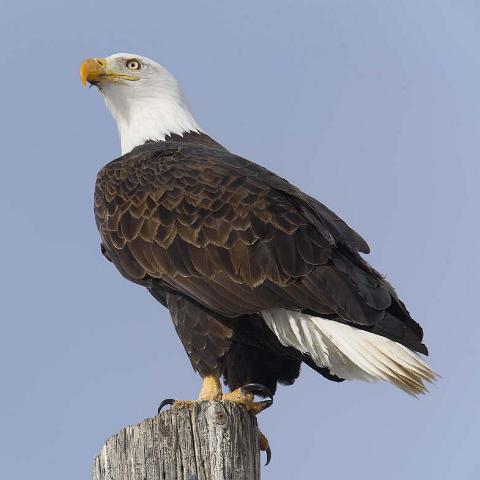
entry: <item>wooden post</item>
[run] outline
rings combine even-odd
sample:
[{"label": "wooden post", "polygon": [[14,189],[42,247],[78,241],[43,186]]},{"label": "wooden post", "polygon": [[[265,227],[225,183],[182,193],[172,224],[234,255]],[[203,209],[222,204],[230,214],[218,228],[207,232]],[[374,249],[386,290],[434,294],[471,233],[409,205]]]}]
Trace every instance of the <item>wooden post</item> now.
[{"label": "wooden post", "polygon": [[249,414],[244,407],[230,402],[206,401],[194,404],[192,408],[170,409],[155,417],[147,419],[138,425],[126,427],[106,441],[100,453],[94,460],[93,473],[93,480],[260,480],[260,465],[258,429],[255,417]]}]

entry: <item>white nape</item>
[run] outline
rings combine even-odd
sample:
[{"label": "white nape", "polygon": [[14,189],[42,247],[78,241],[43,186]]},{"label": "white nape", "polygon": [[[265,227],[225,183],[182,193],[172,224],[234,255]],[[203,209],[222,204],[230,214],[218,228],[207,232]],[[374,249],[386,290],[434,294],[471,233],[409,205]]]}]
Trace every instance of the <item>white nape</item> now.
[{"label": "white nape", "polygon": [[312,316],[296,311],[277,308],[261,312],[263,318],[284,346],[290,346],[310,356],[317,366],[328,368],[331,373],[348,380],[357,379],[370,382],[378,380],[388,381],[413,396],[427,392],[425,382],[433,382],[438,376],[414,352],[402,345],[384,337],[334,321]]}]

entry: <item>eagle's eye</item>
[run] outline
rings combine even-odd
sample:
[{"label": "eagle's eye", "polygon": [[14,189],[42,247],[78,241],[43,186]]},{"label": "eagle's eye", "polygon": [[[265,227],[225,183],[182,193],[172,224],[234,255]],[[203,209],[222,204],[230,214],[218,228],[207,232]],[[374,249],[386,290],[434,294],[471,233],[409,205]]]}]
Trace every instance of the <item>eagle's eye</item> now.
[{"label": "eagle's eye", "polygon": [[131,60],[127,60],[126,64],[125,64],[128,69],[133,70],[139,70],[141,66],[141,65],[139,61],[135,59],[129,59]]}]

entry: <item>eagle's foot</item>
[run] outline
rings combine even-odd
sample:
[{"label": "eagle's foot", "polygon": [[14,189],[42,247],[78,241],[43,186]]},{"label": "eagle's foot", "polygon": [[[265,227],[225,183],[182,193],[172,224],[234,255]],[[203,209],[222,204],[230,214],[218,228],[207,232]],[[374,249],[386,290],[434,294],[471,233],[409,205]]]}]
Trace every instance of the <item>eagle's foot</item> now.
[{"label": "eagle's foot", "polygon": [[[273,397],[269,389],[263,385],[254,383],[252,383],[239,388],[227,394],[222,395],[222,401],[228,401],[244,405],[250,413],[256,415],[272,405],[273,401]],[[269,397],[268,399],[257,402],[253,401],[256,393],[262,396]]]},{"label": "eagle's foot", "polygon": [[[256,415],[272,405],[273,401],[273,397],[269,389],[263,385],[255,383],[248,384],[233,391],[227,394],[222,394],[221,386],[218,378],[213,376],[204,377],[198,400],[182,400],[166,399],[162,401],[158,409],[158,414],[167,404],[174,408],[190,408],[196,403],[200,401],[214,401],[212,400],[228,401],[244,405],[250,413]],[[258,395],[269,398],[256,402],[254,400],[254,395]]]},{"label": "eagle's foot", "polygon": [[266,457],[267,457],[265,465],[266,466],[270,463],[272,455],[268,440],[266,436],[259,430],[259,441],[260,451],[265,451],[266,453]]}]

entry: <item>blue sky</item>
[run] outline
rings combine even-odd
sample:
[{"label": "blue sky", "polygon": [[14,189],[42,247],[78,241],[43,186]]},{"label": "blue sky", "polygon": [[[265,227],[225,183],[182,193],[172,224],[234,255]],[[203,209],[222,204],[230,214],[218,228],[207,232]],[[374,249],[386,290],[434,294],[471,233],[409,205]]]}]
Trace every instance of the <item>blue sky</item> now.
[{"label": "blue sky", "polygon": [[200,384],[177,338],[167,312],[139,287],[125,281],[101,255],[91,207],[96,171],[120,153],[116,129],[96,89],[81,89],[77,69],[82,58],[124,51],[147,55],[165,65],[179,80],[201,127],[230,149],[279,173],[332,208],[368,240],[372,249],[369,259],[395,286],[416,319],[423,325],[431,355],[428,361],[443,377],[428,395],[417,401],[388,385],[352,382],[336,385],[306,369],[294,387],[280,388],[273,407],[258,418],[273,447],[273,463],[262,472],[265,479],[315,478],[406,479],[478,479],[480,474],[478,448],[480,381],[478,373],[480,327],[477,304],[480,271],[478,205],[480,105],[480,4],[472,0],[404,1],[362,0],[317,1],[169,2],[86,1],[73,3],[47,0],[40,2],[2,2],[0,37],[2,47],[1,76],[2,185],[0,189],[1,247],[0,374],[2,378],[0,456],[3,478],[45,478],[79,480],[89,477],[93,457],[108,436],[153,414],[162,397],[195,398]]}]

